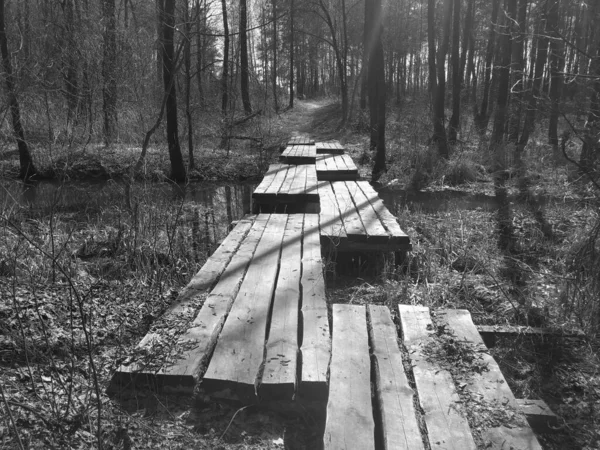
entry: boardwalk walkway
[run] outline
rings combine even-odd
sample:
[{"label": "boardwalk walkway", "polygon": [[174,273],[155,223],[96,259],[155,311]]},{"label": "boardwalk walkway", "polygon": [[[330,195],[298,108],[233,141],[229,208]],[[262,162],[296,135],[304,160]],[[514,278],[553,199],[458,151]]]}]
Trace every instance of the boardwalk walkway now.
[{"label": "boardwalk walkway", "polygon": [[[141,383],[188,393],[198,388],[204,398],[237,400],[246,404],[275,402],[301,408],[316,404],[327,414],[322,436],[325,449],[535,449],[541,448],[529,424],[537,427],[553,415],[542,402],[533,403],[515,398],[495,361],[489,354],[467,310],[444,310],[433,319],[428,308],[401,304],[395,312],[385,306],[327,305],[322,251],[404,252],[410,249],[410,241],[371,186],[337,164],[343,160],[346,168],[351,164],[339,143],[315,143],[306,137],[292,139],[279,164],[273,164],[254,193],[254,214],[241,220],[180,295],[177,301],[139,344],[139,355],[121,366],[112,377],[114,390]],[[440,343],[440,328],[470,350],[484,368],[459,381],[442,363],[444,348]],[[331,167],[334,181],[316,177],[320,169],[327,173]],[[397,314],[403,330],[399,333],[390,313]],[[469,406],[478,409],[477,417],[467,414]]]}]

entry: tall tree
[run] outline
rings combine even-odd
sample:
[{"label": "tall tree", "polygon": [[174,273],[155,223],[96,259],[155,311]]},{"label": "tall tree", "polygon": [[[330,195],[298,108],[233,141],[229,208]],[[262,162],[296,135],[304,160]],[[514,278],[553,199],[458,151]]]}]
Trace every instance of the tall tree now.
[{"label": "tall tree", "polygon": [[481,132],[485,132],[489,117],[488,107],[489,103],[492,67],[492,62],[494,58],[495,40],[495,28],[497,20],[500,0],[492,0],[492,8],[491,19],[489,29],[489,35],[487,45],[485,60],[485,68],[484,77],[483,96],[481,106],[479,112],[476,117],[476,121]]},{"label": "tall tree", "polygon": [[[437,79],[436,84],[432,86],[433,112],[434,140],[437,144],[440,156],[447,159],[449,155],[448,142],[445,127],[445,87],[446,83],[445,72],[445,67],[446,57],[449,45],[452,4],[453,0],[444,0],[443,16],[442,18],[443,26],[441,42],[436,54],[435,47],[429,50],[430,65],[430,70],[434,69],[435,76]],[[431,46],[435,38],[435,1],[430,0],[428,4],[428,24],[429,42]],[[430,81],[432,76],[430,73]]]},{"label": "tall tree", "polygon": [[7,36],[5,29],[5,4],[4,0],[0,0],[0,49],[5,75],[5,82],[9,106],[11,114],[14,135],[17,143],[19,153],[20,167],[19,177],[27,181],[37,173],[25,138],[24,130],[22,125],[19,105],[15,89],[15,80],[12,68],[11,57],[8,48]]},{"label": "tall tree", "polygon": [[278,100],[277,83],[277,64],[278,40],[277,17],[277,4],[276,0],[272,0],[272,20],[273,24],[272,35],[273,59],[271,68],[272,74],[272,86],[274,106],[275,111],[278,112],[279,108]]},{"label": "tall tree", "polygon": [[176,0],[164,0],[164,8],[161,15],[163,27],[162,31],[163,37],[163,81],[166,100],[166,125],[168,147],[171,166],[171,179],[178,182],[184,181],[186,177],[186,171],[180,147],[178,132],[177,104],[175,80],[176,72],[176,64],[174,46],[175,12],[175,6]]},{"label": "tall tree", "polygon": [[519,0],[516,22],[512,28],[511,73],[511,95],[508,131],[508,140],[512,143],[517,143],[519,136],[524,89],[524,42],[526,30],[526,24],[528,0]]},{"label": "tall tree", "polygon": [[193,75],[192,74],[191,49],[192,45],[192,18],[190,14],[190,6],[187,0],[184,4],[184,59],[185,81],[185,111],[187,124],[188,144],[188,153],[189,169],[193,170],[195,165],[194,156],[193,133],[194,128],[193,125],[191,103],[191,87]]},{"label": "tall tree", "polygon": [[383,26],[382,7],[381,0],[365,0],[369,2],[370,10],[367,16],[371,22],[368,27],[369,34],[368,43],[368,47],[370,50],[368,57],[368,92],[369,108],[371,116],[371,150],[375,150],[375,158],[372,173],[372,181],[377,181],[386,170],[385,125],[386,99],[385,71],[384,66],[384,56],[382,40]]},{"label": "tall tree", "polygon": [[103,19],[104,23],[103,38],[103,62],[102,67],[103,87],[102,91],[103,95],[104,141],[107,147],[113,142],[117,128],[117,84],[116,77],[117,55],[116,25],[115,0],[103,0]]},{"label": "tall tree", "polygon": [[221,0],[222,9],[224,41],[223,48],[222,76],[221,79],[222,103],[222,113],[224,116],[227,112],[228,106],[228,82],[229,60],[229,31],[226,0]]},{"label": "tall tree", "polygon": [[240,67],[241,93],[242,101],[245,113],[248,115],[252,113],[252,109],[250,100],[249,85],[249,69],[248,56],[247,33],[247,7],[246,0],[240,0],[239,23],[240,51]]},{"label": "tall tree", "polygon": [[290,0],[290,22],[289,45],[289,103],[288,107],[293,109],[294,101],[294,13],[295,11],[294,0]]},{"label": "tall tree", "polygon": [[551,82],[549,94],[551,103],[551,107],[548,132],[549,142],[552,147],[555,160],[558,160],[559,156],[558,144],[559,144],[557,128],[560,110],[560,100],[562,92],[563,78],[562,73],[564,69],[564,47],[563,40],[559,31],[559,4],[558,0],[550,0],[548,15],[548,26],[550,33],[550,50],[549,61]]},{"label": "tall tree", "polygon": [[449,122],[448,141],[452,146],[456,143],[460,119],[460,102],[462,79],[462,75],[461,64],[459,55],[460,35],[460,18],[461,20],[460,10],[461,0],[453,0],[453,36],[451,56],[452,68],[452,115]]}]

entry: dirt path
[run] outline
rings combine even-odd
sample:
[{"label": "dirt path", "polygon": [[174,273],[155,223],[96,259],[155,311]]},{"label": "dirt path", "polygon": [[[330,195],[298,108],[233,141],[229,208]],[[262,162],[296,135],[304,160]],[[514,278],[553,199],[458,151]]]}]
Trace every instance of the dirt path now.
[{"label": "dirt path", "polygon": [[316,140],[322,140],[339,139],[341,133],[338,129],[340,121],[340,107],[337,103],[333,103],[329,100],[312,100],[302,101],[296,100],[293,110],[288,111],[280,115],[279,122],[277,126],[281,127],[281,131],[292,136],[308,134]]}]

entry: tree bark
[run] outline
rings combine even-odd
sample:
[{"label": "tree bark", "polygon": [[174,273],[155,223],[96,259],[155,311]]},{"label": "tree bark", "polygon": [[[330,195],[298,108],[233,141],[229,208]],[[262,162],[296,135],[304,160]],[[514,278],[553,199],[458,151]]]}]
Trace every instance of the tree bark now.
[{"label": "tree bark", "polygon": [[247,33],[246,29],[247,27],[247,7],[246,0],[240,0],[240,10],[239,12],[240,16],[239,25],[240,47],[240,70],[241,92],[242,101],[245,113],[248,115],[252,113],[252,109],[249,90],[249,71],[248,56]]},{"label": "tree bark", "polygon": [[550,43],[550,53],[549,60],[551,83],[549,94],[551,105],[548,133],[549,143],[552,147],[555,161],[559,161],[560,157],[559,148],[558,132],[557,132],[563,81],[562,73],[564,69],[564,46],[563,41],[558,30],[559,18],[559,4],[558,0],[550,0],[550,4],[548,14],[548,26],[551,38]]},{"label": "tree bark", "polygon": [[184,3],[184,27],[185,33],[184,40],[184,57],[185,79],[185,109],[187,125],[188,143],[188,162],[190,170],[194,169],[195,165],[194,156],[193,133],[194,128],[193,124],[191,104],[191,88],[193,75],[192,74],[192,60],[191,55],[192,37],[191,33],[192,29],[192,21],[189,8],[190,8],[189,4],[186,0]]},{"label": "tree bark", "polygon": [[514,144],[518,142],[519,136],[523,98],[523,94],[525,89],[524,78],[524,58],[523,54],[524,50],[524,40],[526,32],[526,24],[528,0],[519,0],[516,22],[512,28],[511,71],[511,77],[510,88],[511,92],[510,111],[508,129],[508,141]]},{"label": "tree bark", "polygon": [[65,83],[65,91],[67,103],[67,122],[70,123],[73,119],[76,123],[77,117],[77,112],[79,88],[78,83],[78,68],[77,43],[75,33],[75,25],[77,22],[75,19],[73,0],[67,0],[62,3],[65,14],[66,52],[66,62],[63,75]]},{"label": "tree bark", "polygon": [[206,15],[207,13],[206,8],[201,8],[200,0],[196,0],[196,22],[197,26],[196,41],[197,52],[196,59],[196,67],[197,65],[196,73],[199,98],[201,107],[205,107],[205,96],[203,84],[203,75],[204,55],[205,49],[203,32],[206,30]]},{"label": "tree bark", "polygon": [[277,4],[276,0],[272,0],[272,9],[273,31],[273,50],[272,73],[272,84],[273,96],[274,108],[277,113],[279,109],[278,99],[277,84],[277,61],[278,41],[277,18]]},{"label": "tree bark", "polygon": [[37,173],[26,141],[23,127],[21,121],[20,110],[18,101],[15,90],[15,81],[10,56],[8,49],[7,37],[5,29],[5,5],[4,0],[0,0],[0,49],[5,75],[5,82],[9,106],[11,113],[14,137],[16,138],[19,153],[20,167],[19,177],[27,181]]},{"label": "tree bark", "polygon": [[104,142],[107,147],[113,143],[117,128],[117,92],[116,69],[117,60],[116,25],[115,0],[103,0],[104,35],[103,38],[103,63],[102,67],[103,83],[103,96]]},{"label": "tree bark", "polygon": [[453,88],[452,93],[452,115],[449,122],[448,139],[450,145],[455,145],[457,137],[460,121],[460,101],[462,81],[462,75],[461,64],[459,56],[460,32],[460,8],[461,0],[453,0],[453,31],[452,54],[452,84]]},{"label": "tree bark", "polygon": [[483,94],[481,106],[478,116],[476,118],[479,124],[480,132],[485,132],[485,128],[487,128],[487,123],[489,116],[488,109],[490,90],[492,67],[492,62],[494,58],[495,40],[495,27],[497,20],[500,0],[493,0],[492,7],[492,13],[489,30],[489,35],[486,52]]},{"label": "tree bark", "polygon": [[222,113],[225,117],[228,107],[228,82],[229,60],[229,29],[227,15],[227,9],[226,0],[221,0],[223,21],[224,39],[222,70],[221,85],[222,97]]},{"label": "tree bark", "polygon": [[[437,82],[437,86],[435,91],[433,108],[434,138],[437,144],[439,155],[446,160],[449,156],[448,142],[445,127],[445,87],[446,83],[445,70],[446,57],[448,49],[450,37],[450,27],[452,15],[452,0],[444,0],[442,41],[436,55]],[[434,28],[434,23],[429,23],[429,33],[435,33]],[[435,7],[435,2],[429,2],[430,7]],[[435,20],[432,14],[431,21]]]},{"label": "tree bark", "polygon": [[523,127],[516,149],[516,157],[519,158],[528,142],[530,135],[533,130],[537,105],[537,99],[539,96],[543,79],[545,66],[547,58],[548,36],[546,26],[547,15],[546,6],[543,7],[539,23],[538,23],[540,32],[537,35],[535,47],[537,48],[533,78],[531,88],[529,92],[526,110]]},{"label": "tree bark", "polygon": [[368,25],[369,35],[368,39],[370,51],[368,57],[368,66],[369,70],[367,75],[369,91],[368,93],[369,107],[371,115],[371,149],[375,151],[375,158],[372,173],[372,182],[377,181],[386,170],[385,125],[386,101],[386,92],[384,58],[382,41],[383,25],[382,9],[381,0],[365,0],[369,2],[370,10],[368,17],[372,22]]},{"label": "tree bark", "polygon": [[179,141],[178,132],[177,103],[175,82],[173,82],[176,75],[176,65],[174,48],[175,10],[175,4],[176,0],[165,0],[164,5],[164,9],[161,14],[163,26],[163,81],[166,98],[166,106],[167,138],[171,167],[171,179],[177,182],[181,182],[185,181],[186,175],[186,171],[183,160]]},{"label": "tree bark", "polygon": [[290,0],[290,33],[289,64],[289,103],[288,107],[293,109],[294,101],[294,8],[294,0]]}]

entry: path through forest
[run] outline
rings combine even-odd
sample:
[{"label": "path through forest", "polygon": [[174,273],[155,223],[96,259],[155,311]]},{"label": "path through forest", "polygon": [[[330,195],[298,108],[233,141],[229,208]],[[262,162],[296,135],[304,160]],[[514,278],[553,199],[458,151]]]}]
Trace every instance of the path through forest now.
[{"label": "path through forest", "polygon": [[338,129],[341,117],[341,108],[339,104],[328,99],[323,100],[308,100],[304,101],[296,100],[293,110],[281,115],[279,125],[284,133],[287,133],[292,136],[304,134],[310,134],[311,137],[318,141],[334,139],[338,139],[341,133]]}]

